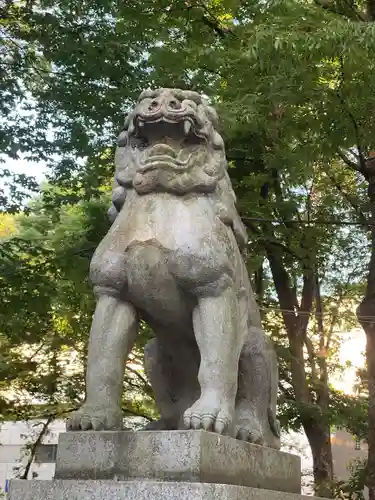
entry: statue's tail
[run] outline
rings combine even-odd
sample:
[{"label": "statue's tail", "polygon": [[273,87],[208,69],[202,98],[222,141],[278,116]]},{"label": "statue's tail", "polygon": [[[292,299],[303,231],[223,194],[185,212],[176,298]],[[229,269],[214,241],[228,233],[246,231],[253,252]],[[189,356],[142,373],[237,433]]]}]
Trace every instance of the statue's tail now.
[{"label": "statue's tail", "polygon": [[271,407],[268,410],[268,419],[270,427],[272,432],[276,438],[280,438],[280,424],[276,417]]},{"label": "statue's tail", "polygon": [[276,353],[274,349],[273,345],[270,345],[270,361],[269,365],[270,369],[270,404],[268,410],[268,421],[273,435],[277,438],[277,442],[275,447],[280,447],[280,424],[276,417],[277,400],[278,390],[278,363]]}]

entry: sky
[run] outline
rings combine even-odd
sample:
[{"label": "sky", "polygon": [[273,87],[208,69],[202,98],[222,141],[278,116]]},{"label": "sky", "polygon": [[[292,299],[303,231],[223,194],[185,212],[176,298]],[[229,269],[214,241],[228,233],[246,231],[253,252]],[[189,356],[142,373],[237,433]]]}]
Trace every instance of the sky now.
[{"label": "sky", "polygon": [[366,345],[366,339],[365,332],[359,328],[349,332],[342,334],[342,343],[339,355],[340,363],[344,365],[346,361],[350,361],[353,365],[352,368],[347,369],[342,376],[334,379],[333,383],[336,388],[350,394],[354,394],[353,387],[356,381],[356,368],[363,368],[365,360],[364,356]]},{"label": "sky", "polygon": [[17,160],[7,158],[2,165],[4,168],[8,168],[12,172],[20,174],[22,173],[30,176],[34,176],[40,183],[44,177],[44,173],[47,168],[45,162],[31,162],[22,158]]}]

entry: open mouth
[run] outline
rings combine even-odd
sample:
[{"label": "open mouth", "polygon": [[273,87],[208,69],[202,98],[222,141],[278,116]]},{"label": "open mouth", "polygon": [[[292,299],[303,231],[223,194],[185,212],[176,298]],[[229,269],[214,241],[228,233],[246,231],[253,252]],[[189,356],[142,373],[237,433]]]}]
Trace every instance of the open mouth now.
[{"label": "open mouth", "polygon": [[165,117],[164,116],[154,120],[144,120],[140,117],[136,118],[135,123],[135,127],[138,132],[143,133],[151,132],[156,131],[156,128],[162,132],[183,137],[188,137],[192,132],[195,136],[196,134],[195,130],[196,126],[193,119],[189,117],[181,118],[176,120],[176,119]]},{"label": "open mouth", "polygon": [[146,119],[138,114],[132,121],[128,129],[130,140],[134,147],[143,151],[142,165],[141,170],[150,170],[164,166],[183,169],[188,165],[192,154],[198,147],[207,141],[206,135],[199,132],[197,124],[193,117],[189,116],[170,117],[162,115],[156,118]]},{"label": "open mouth", "polygon": [[143,139],[146,143],[145,145],[151,145],[162,142],[166,139],[172,140],[173,142],[178,143],[183,147],[185,145],[198,144],[206,140],[205,135],[199,131],[195,120],[189,116],[174,117],[162,116],[155,119],[145,119],[138,114],[133,120],[129,126],[128,133],[135,136]]}]

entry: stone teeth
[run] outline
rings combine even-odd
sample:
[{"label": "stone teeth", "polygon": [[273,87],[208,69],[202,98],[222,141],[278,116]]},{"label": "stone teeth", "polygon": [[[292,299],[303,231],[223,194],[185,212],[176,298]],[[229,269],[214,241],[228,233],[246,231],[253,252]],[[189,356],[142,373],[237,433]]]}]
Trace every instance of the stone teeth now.
[{"label": "stone teeth", "polygon": [[184,123],[184,131],[185,135],[189,135],[191,128],[192,125],[190,121],[189,120],[185,120]]}]

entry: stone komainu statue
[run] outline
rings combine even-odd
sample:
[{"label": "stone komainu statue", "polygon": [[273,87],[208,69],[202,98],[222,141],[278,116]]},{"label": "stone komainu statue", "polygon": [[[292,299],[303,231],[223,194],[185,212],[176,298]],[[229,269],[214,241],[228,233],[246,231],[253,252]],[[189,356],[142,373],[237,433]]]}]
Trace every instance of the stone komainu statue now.
[{"label": "stone komainu statue", "polygon": [[273,348],[262,329],[260,317],[241,253],[247,243],[247,236],[235,206],[235,197],[228,174],[223,141],[217,130],[217,114],[196,92],[173,89],[161,89],[142,93],[136,106],[127,119],[118,141],[111,213],[112,226],[98,247],[92,259],[90,274],[98,298],[89,340],[85,403],[68,421],[68,429],[120,429],[122,424],[121,403],[125,363],[135,341],[140,317],[149,322],[155,336],[145,348],[145,368],[152,385],[161,416],[161,420],[150,427],[157,429],[205,429],[272,447],[279,448],[279,427],[275,416],[278,379],[277,362]]}]

